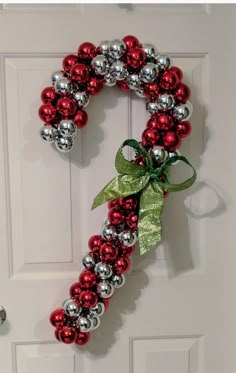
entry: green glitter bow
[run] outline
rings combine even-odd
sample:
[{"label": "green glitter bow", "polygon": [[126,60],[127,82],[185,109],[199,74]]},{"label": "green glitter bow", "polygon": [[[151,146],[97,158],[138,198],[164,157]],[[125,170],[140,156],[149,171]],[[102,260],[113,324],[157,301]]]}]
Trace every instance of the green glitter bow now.
[{"label": "green glitter bow", "polygon": [[[140,255],[142,255],[149,250],[153,246],[161,240],[161,234],[162,230],[161,221],[161,214],[163,209],[164,201],[163,191],[167,191],[174,192],[186,189],[193,185],[196,179],[196,172],[193,167],[184,156],[177,155],[168,159],[158,168],[154,168],[151,156],[136,140],[128,139],[122,144],[117,153],[115,161],[115,166],[119,174],[108,183],[95,198],[93,202],[92,209],[110,200],[128,196],[138,193],[140,194],[139,216],[138,223],[138,235]],[[193,175],[182,183],[176,184],[169,183],[167,176],[167,171],[170,166],[178,160],[182,161],[191,167],[193,171]],[[136,165],[132,163],[124,157],[122,151],[125,146],[131,147],[139,154],[143,155],[145,162],[145,166]]]}]

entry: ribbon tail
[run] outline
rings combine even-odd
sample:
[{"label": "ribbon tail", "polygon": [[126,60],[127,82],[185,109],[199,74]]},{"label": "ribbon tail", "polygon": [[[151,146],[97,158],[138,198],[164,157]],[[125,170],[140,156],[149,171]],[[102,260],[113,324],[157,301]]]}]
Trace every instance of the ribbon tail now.
[{"label": "ribbon tail", "polygon": [[108,201],[138,193],[141,190],[146,186],[150,177],[148,173],[144,175],[139,177],[130,175],[119,175],[113,178],[99,193],[95,198],[92,205],[92,209],[93,209],[104,203]]},{"label": "ribbon tail", "polygon": [[161,240],[162,227],[161,224],[161,216],[163,208],[164,202],[163,190],[156,181],[148,184],[146,188],[142,192],[140,198],[140,204],[138,226],[138,231],[139,247],[140,255],[142,255],[148,251],[157,243]]}]

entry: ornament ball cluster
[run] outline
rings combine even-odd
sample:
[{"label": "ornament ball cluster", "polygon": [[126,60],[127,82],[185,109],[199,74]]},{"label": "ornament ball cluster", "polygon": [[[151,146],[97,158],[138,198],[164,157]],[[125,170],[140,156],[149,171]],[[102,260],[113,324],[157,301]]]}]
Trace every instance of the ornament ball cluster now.
[{"label": "ornament ball cluster", "polygon": [[183,76],[182,72],[177,66],[171,66],[170,57],[158,53],[154,45],[149,43],[141,44],[136,37],[129,35],[120,40],[116,39],[102,42],[98,47],[88,41],[79,46],[77,55],[71,54],[63,58],[62,69],[52,74],[52,86],[44,88],[41,94],[42,104],[39,109],[39,116],[44,124],[40,131],[41,138],[47,142],[54,143],[57,150],[61,152],[69,152],[73,147],[75,137],[81,128],[85,127],[88,121],[88,116],[85,109],[89,103],[91,97],[100,93],[104,86],[115,86],[124,91],[132,90],[140,97],[146,99],[146,108],[150,114],[150,118],[142,135],[142,143],[144,147],[149,148],[156,146],[168,151],[174,151],[180,147],[182,138],[187,137],[191,131],[191,125],[189,121],[192,111],[192,105],[188,100],[190,96],[190,89],[182,80]]}]

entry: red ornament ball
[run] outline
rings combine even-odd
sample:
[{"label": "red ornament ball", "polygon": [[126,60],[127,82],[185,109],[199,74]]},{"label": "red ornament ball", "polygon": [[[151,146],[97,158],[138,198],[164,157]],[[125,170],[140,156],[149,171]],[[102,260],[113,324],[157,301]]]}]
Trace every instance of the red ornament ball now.
[{"label": "red ornament ball", "polygon": [[110,209],[115,208],[119,208],[120,206],[120,200],[118,199],[114,199],[116,200],[110,200],[108,203],[108,208]]},{"label": "red ornament ball", "polygon": [[128,272],[129,269],[131,264],[129,258],[126,256],[120,256],[115,262],[113,267],[115,272],[115,273],[120,274]]},{"label": "red ornament ball", "polygon": [[88,289],[93,287],[96,283],[96,275],[93,273],[89,271],[85,271],[80,274],[79,279],[80,287],[83,289]]},{"label": "red ornament ball", "polygon": [[132,161],[133,164],[136,164],[141,166],[145,166],[146,164],[144,158],[142,154],[139,155],[133,160]]},{"label": "red ornament ball", "polygon": [[153,146],[157,145],[158,141],[159,141],[160,137],[158,130],[155,128],[149,128],[145,129],[142,135],[142,144],[145,146]]},{"label": "red ornament ball", "polygon": [[66,321],[66,314],[63,308],[58,308],[51,313],[50,318],[50,322],[53,326],[57,328],[58,327],[63,327],[65,325]]},{"label": "red ornament ball", "polygon": [[134,36],[130,35],[125,36],[123,39],[122,39],[126,45],[128,49],[135,48],[139,48],[140,46],[139,40]]},{"label": "red ornament ball", "polygon": [[59,326],[57,329],[56,327],[54,334],[56,339],[60,342],[61,342],[60,336],[60,332],[61,328]]},{"label": "red ornament ball", "polygon": [[189,136],[192,130],[192,127],[190,122],[188,121],[184,121],[179,123],[176,125],[176,132],[181,138],[185,138],[185,137]]},{"label": "red ornament ball", "polygon": [[121,197],[120,200],[120,205],[121,205],[123,209],[131,211],[131,210],[135,210],[137,208],[138,202],[136,198],[134,197]]},{"label": "red ornament ball", "polygon": [[118,254],[118,249],[114,244],[114,243],[106,241],[101,247],[100,252],[100,256],[102,261],[107,262],[113,261],[117,258]]},{"label": "red ornament ball", "polygon": [[176,87],[174,93],[174,97],[176,101],[177,102],[182,104],[187,102],[186,101],[189,99],[191,93],[189,87],[185,84],[181,82]]},{"label": "red ornament ball", "polygon": [[88,116],[86,111],[80,109],[80,110],[77,111],[73,119],[74,122],[78,128],[82,128],[85,127],[88,122]]},{"label": "red ornament ball", "polygon": [[80,284],[81,283],[77,282],[71,285],[69,293],[70,293],[70,297],[77,301],[78,301],[80,295],[82,291],[81,286],[80,288]]},{"label": "red ornament ball", "polygon": [[90,290],[84,290],[86,291],[82,291],[79,298],[81,306],[87,308],[91,308],[95,306],[97,304],[98,298],[96,293]]},{"label": "red ornament ball", "polygon": [[88,332],[81,333],[83,332],[79,332],[78,331],[77,336],[75,340],[75,344],[80,345],[80,346],[84,345],[88,343],[90,339],[90,333]]},{"label": "red ornament ball", "polygon": [[126,218],[126,222],[129,228],[133,230],[137,230],[138,222],[138,215],[134,212],[130,212],[128,216]]},{"label": "red ornament ball", "polygon": [[42,102],[46,104],[49,103],[50,103],[56,99],[57,95],[56,91],[55,91],[54,87],[47,87],[45,88],[44,88],[41,94],[41,98]]},{"label": "red ornament ball", "polygon": [[120,80],[122,81],[117,81],[116,86],[117,84],[117,87],[123,91],[129,91],[130,89],[127,84],[126,80]]},{"label": "red ornament ball", "polygon": [[134,253],[135,249],[135,245],[129,247],[122,244],[119,247],[119,248],[121,251],[123,256],[130,256]]},{"label": "red ornament ball", "polygon": [[69,54],[71,55],[68,55],[64,58],[62,63],[63,67],[63,68],[66,72],[70,72],[71,69],[76,63],[77,65],[78,59],[79,58],[75,55]]},{"label": "red ornament ball", "polygon": [[157,83],[154,82],[150,82],[144,85],[144,93],[146,97],[152,100],[156,99],[158,97],[159,93],[159,88]]},{"label": "red ornament ball", "polygon": [[168,70],[170,71],[165,71],[163,75],[161,77],[160,82],[160,86],[163,90],[167,91],[172,89],[179,83],[179,79],[176,73],[172,71]]},{"label": "red ornament ball", "polygon": [[101,247],[104,242],[104,240],[102,236],[100,235],[95,235],[91,237],[88,242],[88,246],[91,252],[96,255],[97,254],[99,254],[100,250]]},{"label": "red ornament ball", "polygon": [[125,217],[124,213],[120,207],[115,207],[111,209],[110,210],[108,214],[108,218],[111,224],[118,225],[124,222],[125,221]]},{"label": "red ornament ball", "polygon": [[74,342],[77,336],[77,332],[76,332],[75,328],[67,326],[64,326],[63,328],[59,330],[58,334],[59,338],[60,341],[66,344],[70,344]]},{"label": "red ornament ball", "polygon": [[96,95],[96,94],[100,93],[103,88],[103,82],[97,78],[93,77],[95,78],[91,78],[87,85],[87,89],[88,93],[92,95]]},{"label": "red ornament ball", "polygon": [[166,131],[173,127],[174,123],[172,117],[165,113],[161,113],[156,115],[156,120],[157,124],[156,128],[157,128],[161,131]]},{"label": "red ornament ball", "polygon": [[68,97],[64,96],[59,99],[57,103],[57,111],[65,117],[70,117],[74,115],[76,111],[77,107],[77,106],[76,102],[72,99]]},{"label": "red ornament ball", "polygon": [[44,104],[40,106],[38,113],[41,120],[47,123],[48,123],[52,122],[56,115],[56,108],[49,103],[48,104]]},{"label": "red ornament ball", "polygon": [[77,63],[71,68],[70,73],[72,80],[74,80],[79,83],[84,83],[88,82],[89,78],[90,78],[90,74],[88,68],[85,64],[79,63]]},{"label": "red ornament ball", "polygon": [[92,60],[96,55],[96,46],[93,44],[89,42],[85,42],[81,44],[78,49],[78,57],[82,60]]},{"label": "red ornament ball", "polygon": [[181,140],[177,133],[173,131],[167,131],[164,135],[162,139],[164,147],[169,148],[169,149],[174,150],[180,147],[181,143]]},{"label": "red ornament ball", "polygon": [[174,72],[178,77],[178,78],[180,82],[183,78],[183,73],[182,71],[179,67],[173,66],[168,70]]},{"label": "red ornament ball", "polygon": [[127,62],[130,67],[137,68],[141,68],[145,63],[146,55],[144,51],[140,48],[136,47],[137,48],[132,48],[128,51],[127,56]]}]

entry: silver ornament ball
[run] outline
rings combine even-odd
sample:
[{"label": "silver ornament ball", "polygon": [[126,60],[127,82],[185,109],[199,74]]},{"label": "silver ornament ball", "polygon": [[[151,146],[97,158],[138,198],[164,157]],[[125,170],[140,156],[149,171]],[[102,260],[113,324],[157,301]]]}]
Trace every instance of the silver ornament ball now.
[{"label": "silver ornament ball", "polygon": [[100,278],[105,279],[109,279],[107,278],[111,277],[112,273],[112,268],[107,264],[100,262],[95,265],[95,271]]},{"label": "silver ornament ball", "polygon": [[165,150],[158,146],[154,146],[151,151],[151,155],[154,160],[158,162],[163,162],[168,158],[168,154]]},{"label": "silver ornament ball", "polygon": [[97,73],[101,75],[105,75],[108,71],[109,66],[107,58],[102,54],[94,57],[91,63],[91,64]]},{"label": "silver ornament ball", "polygon": [[71,151],[74,145],[74,141],[73,138],[69,137],[67,138],[60,136],[56,138],[55,142],[55,146],[58,151],[63,153],[67,153],[67,152]]},{"label": "silver ornament ball", "polygon": [[64,78],[64,73],[61,71],[57,71],[55,72],[51,75],[51,79],[53,84],[58,80]]},{"label": "silver ornament ball", "polygon": [[127,84],[130,89],[135,90],[139,88],[141,83],[140,78],[138,74],[130,74],[129,76],[128,74],[127,81],[126,79]]},{"label": "silver ornament ball", "polygon": [[113,63],[112,64],[109,71],[112,77],[113,77],[117,80],[123,80],[127,77],[128,73],[128,72],[123,62],[122,62],[118,60]]},{"label": "silver ornament ball", "polygon": [[64,119],[59,123],[58,128],[59,134],[63,137],[75,137],[77,132],[77,128],[75,123],[72,120],[68,119]]},{"label": "silver ornament ball", "polygon": [[67,78],[63,77],[64,78],[59,79],[56,81],[54,86],[56,91],[63,94],[67,93],[71,93],[72,92],[72,88],[70,83],[69,82]]},{"label": "silver ornament ball", "polygon": [[114,287],[114,288],[118,288],[122,287],[125,283],[125,277],[122,273],[121,275],[116,274],[112,276],[111,281],[111,282]]},{"label": "silver ornament ball", "polygon": [[139,88],[135,90],[135,93],[138,97],[142,98],[146,98],[146,95],[144,93],[144,89],[141,87],[139,87]]},{"label": "silver ornament ball", "polygon": [[162,111],[166,111],[171,110],[174,106],[175,103],[174,98],[172,95],[166,94],[162,94],[158,96],[157,100],[157,104],[158,110]]},{"label": "silver ornament ball", "polygon": [[100,297],[105,299],[110,297],[112,296],[114,292],[114,288],[112,284],[106,281],[101,281],[103,282],[98,283],[97,288],[97,292]]},{"label": "silver ornament ball", "polygon": [[89,315],[88,317],[90,320],[92,324],[92,329],[90,330],[94,330],[97,329],[100,325],[100,318],[98,316],[94,315],[90,314],[92,315]]},{"label": "silver ornament ball", "polygon": [[192,109],[192,104],[190,102],[186,102],[188,103],[180,105],[174,107],[173,112],[173,116],[177,119],[182,121],[186,121],[187,120],[191,117],[193,108]]},{"label": "silver ornament ball", "polygon": [[93,326],[93,324],[90,318],[85,316],[79,316],[77,322],[81,332],[87,332],[91,330],[92,330]]},{"label": "silver ornament ball", "polygon": [[153,63],[149,62],[143,67],[140,73],[140,77],[141,79],[144,83],[148,83],[154,81],[158,74],[159,70],[158,65],[156,65]]},{"label": "silver ornament ball", "polygon": [[109,55],[113,58],[117,60],[122,57],[126,50],[126,45],[123,41],[118,39],[115,39],[111,41],[109,45]]},{"label": "silver ornament ball", "polygon": [[77,102],[77,103],[80,107],[84,107],[85,109],[89,103],[89,97],[87,93],[83,91],[81,92],[79,91],[74,94],[74,97]]},{"label": "silver ornament ball", "polygon": [[157,102],[155,101],[153,102],[148,102],[146,106],[146,108],[150,114],[153,114],[157,112],[158,111]]},{"label": "silver ornament ball", "polygon": [[57,136],[58,134],[58,130],[50,126],[42,126],[40,130],[40,136],[44,141],[49,142],[53,142]]},{"label": "silver ornament ball", "polygon": [[88,253],[89,254],[84,255],[82,259],[82,263],[85,268],[89,270],[93,268],[94,267],[96,263],[95,260],[92,255]]},{"label": "silver ornament ball", "polygon": [[104,237],[102,238],[109,239],[117,237],[117,232],[109,226],[105,225],[102,228],[101,235]]},{"label": "silver ornament ball", "polygon": [[[170,159],[176,156],[181,156],[181,151],[180,153],[179,149],[175,150],[174,152],[170,152],[166,155],[168,155],[168,159]],[[178,160],[173,163],[171,164],[174,165],[175,165],[179,163],[181,161],[179,160]]]},{"label": "silver ornament ball", "polygon": [[103,41],[99,44],[98,49],[99,53],[100,53],[104,55],[105,55],[109,52],[109,48],[110,42],[109,40],[104,40],[106,41]]},{"label": "silver ornament ball", "polygon": [[67,315],[73,318],[78,317],[80,313],[80,309],[76,303],[71,299],[68,299],[65,303],[64,301],[63,307]]},{"label": "silver ornament ball", "polygon": [[125,232],[121,232],[119,236],[120,240],[122,241],[125,246],[129,247],[133,246],[136,242],[137,240],[137,236],[136,232],[127,231]]},{"label": "silver ornament ball", "polygon": [[103,315],[105,311],[105,306],[102,302],[98,302],[94,307],[90,308],[90,313],[96,315],[94,316],[99,316],[99,317]]},{"label": "silver ornament ball", "polygon": [[160,69],[162,69],[169,68],[171,64],[171,60],[169,56],[164,54],[162,55],[158,55],[157,58],[157,63]]},{"label": "silver ornament ball", "polygon": [[146,43],[142,45],[142,48],[146,54],[148,60],[149,59],[155,59],[155,57],[157,53],[155,46],[149,43]]},{"label": "silver ornament ball", "polygon": [[109,73],[105,75],[105,86],[111,87],[116,85],[116,79],[113,77],[112,77],[110,73]]}]

